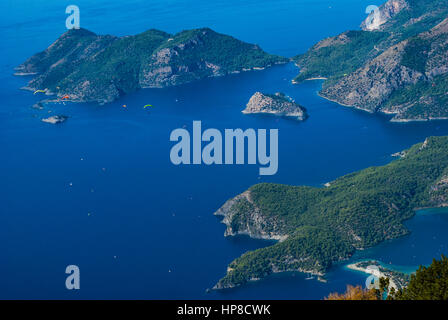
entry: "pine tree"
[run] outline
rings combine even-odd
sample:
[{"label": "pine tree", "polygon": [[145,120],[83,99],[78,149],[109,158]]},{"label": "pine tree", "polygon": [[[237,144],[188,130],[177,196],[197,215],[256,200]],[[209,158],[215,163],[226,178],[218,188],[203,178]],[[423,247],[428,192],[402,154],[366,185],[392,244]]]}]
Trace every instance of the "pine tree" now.
[{"label": "pine tree", "polygon": [[420,266],[415,275],[411,275],[411,279],[409,285],[405,288],[400,290],[396,293],[394,298],[397,300],[448,300],[448,258],[442,254],[441,260],[434,259],[431,265],[427,267]]}]

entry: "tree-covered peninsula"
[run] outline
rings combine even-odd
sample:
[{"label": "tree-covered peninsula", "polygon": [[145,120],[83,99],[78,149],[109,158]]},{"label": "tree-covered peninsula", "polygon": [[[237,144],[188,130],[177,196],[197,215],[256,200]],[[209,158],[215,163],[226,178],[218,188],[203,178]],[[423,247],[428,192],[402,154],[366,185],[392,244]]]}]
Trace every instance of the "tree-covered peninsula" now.
[{"label": "tree-covered peninsula", "polygon": [[61,97],[69,97],[70,101],[108,103],[127,93],[132,92],[140,88],[159,88],[183,84],[201,79],[245,71],[262,69],[277,64],[288,62],[288,59],[264,52],[259,46],[243,42],[227,35],[220,34],[208,28],[183,31],[173,35],[157,30],[149,30],[138,35],[119,37],[107,35],[98,35],[85,29],[73,29],[66,32],[44,51],[33,56],[16,68],[16,75],[34,75],[26,88],[30,90],[44,90],[48,94],[54,93]]},{"label": "tree-covered peninsula", "polygon": [[397,238],[409,232],[402,223],[413,216],[416,208],[444,206],[448,205],[448,137],[431,137],[401,153],[400,158],[385,166],[368,168],[339,178],[322,188],[302,186],[291,186],[265,183],[256,185],[225,203],[215,214],[223,217],[223,222],[227,226],[226,235],[246,234],[254,238],[274,239],[279,240],[276,244],[243,254],[229,265],[227,273],[214,288],[218,289],[234,287],[251,280],[259,279],[276,272],[289,271],[299,271],[322,275],[336,262],[349,258],[356,250],[374,246],[385,240]]}]

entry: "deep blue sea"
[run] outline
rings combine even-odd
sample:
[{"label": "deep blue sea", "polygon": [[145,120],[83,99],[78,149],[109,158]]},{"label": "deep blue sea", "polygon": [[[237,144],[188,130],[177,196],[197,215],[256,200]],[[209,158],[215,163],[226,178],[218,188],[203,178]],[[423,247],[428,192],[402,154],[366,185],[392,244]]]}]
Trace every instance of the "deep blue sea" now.
[{"label": "deep blue sea", "polygon": [[[343,265],[334,267],[328,275],[326,284],[310,280],[300,273],[275,275],[237,289],[206,293],[225,273],[227,264],[243,253],[270,244],[242,237],[223,238],[225,228],[213,214],[225,201],[256,183],[265,182],[319,186],[344,174],[370,166],[384,164],[392,160],[390,155],[423,140],[429,135],[448,135],[448,122],[392,124],[385,117],[345,108],[317,96],[321,80],[292,85],[291,80],[299,71],[291,64],[260,71],[207,80],[169,89],[141,90],[106,106],[87,104],[47,105],[44,110],[31,109],[40,97],[19,89],[30,79],[12,76],[14,67],[33,54],[46,48],[65,31],[65,6],[77,4],[81,11],[81,26],[101,34],[129,35],[155,28],[174,33],[185,29],[207,26],[215,30],[261,46],[268,52],[289,56],[300,54],[318,40],[358,26],[364,17],[366,5],[382,3],[377,0],[211,0],[46,1],[2,0],[0,7],[0,299],[119,299],[320,299],[334,291],[344,291],[346,284],[364,284],[365,275],[346,270]],[[171,131],[184,126],[191,130],[193,120],[201,120],[204,128],[279,128],[279,171],[275,176],[259,178],[257,166],[173,166],[169,158]],[[408,236],[359,253],[354,259],[375,258],[404,270],[411,270],[448,250],[448,216],[440,210],[421,213],[406,224],[413,232]],[[308,109],[311,118],[302,123],[273,117],[243,115],[241,111],[254,91],[276,92],[283,91]],[[81,272],[81,290],[68,291],[65,287],[65,267],[71,264],[79,265]],[[57,126],[44,123],[39,120],[52,114],[65,114],[70,116],[67,122]],[[147,104],[155,105],[150,110],[141,108]]]}]

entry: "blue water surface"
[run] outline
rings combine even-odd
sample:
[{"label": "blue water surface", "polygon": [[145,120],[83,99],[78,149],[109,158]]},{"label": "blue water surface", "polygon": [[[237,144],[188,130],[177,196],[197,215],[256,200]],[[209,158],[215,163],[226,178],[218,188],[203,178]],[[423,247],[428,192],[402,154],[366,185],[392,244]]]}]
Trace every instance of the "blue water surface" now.
[{"label": "blue water surface", "polygon": [[[344,174],[370,166],[389,163],[392,154],[424,140],[429,135],[448,135],[448,122],[393,124],[387,118],[339,106],[317,96],[322,81],[309,81],[297,86],[290,83],[299,70],[291,63],[266,70],[201,81],[174,88],[138,91],[106,106],[87,104],[46,105],[43,111],[30,108],[40,97],[19,89],[30,79],[13,77],[13,68],[35,53],[46,48],[65,30],[65,8],[72,1],[7,1],[1,1],[0,123],[0,299],[80,299],[320,299],[331,292],[344,290],[346,284],[364,284],[365,276],[338,266],[331,270],[325,283],[305,279],[307,275],[296,273],[275,275],[237,289],[206,293],[225,273],[227,264],[244,252],[272,244],[243,237],[223,238],[225,228],[213,214],[225,201],[256,183],[265,182],[319,186]],[[129,35],[156,28],[175,33],[184,29],[207,26],[216,30],[259,45],[269,52],[289,56],[301,53],[319,39],[358,27],[371,0],[281,0],[217,1],[155,0],[101,1],[79,1],[82,27],[102,34]],[[173,166],[169,159],[171,130],[183,127],[191,129],[193,120],[201,120],[204,128],[279,128],[279,172],[274,176],[258,176],[258,166]],[[406,223],[413,232],[408,236],[366,251],[356,258],[375,258],[394,265],[415,268],[446,251],[448,218],[439,212],[435,214],[422,214]],[[304,123],[272,117],[243,115],[241,111],[254,91],[285,92],[309,110],[310,118]],[[72,263],[81,268],[81,291],[65,290],[65,267]],[[49,125],[39,120],[53,114],[65,114],[71,117],[62,125]],[[141,108],[147,104],[155,105],[150,110]]]}]

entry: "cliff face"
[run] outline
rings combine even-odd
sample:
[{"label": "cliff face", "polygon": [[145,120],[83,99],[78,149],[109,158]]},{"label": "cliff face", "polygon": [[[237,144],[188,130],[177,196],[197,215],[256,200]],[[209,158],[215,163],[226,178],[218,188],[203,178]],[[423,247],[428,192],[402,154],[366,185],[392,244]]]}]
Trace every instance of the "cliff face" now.
[{"label": "cliff face", "polygon": [[296,103],[290,98],[281,93],[277,93],[273,95],[264,94],[260,92],[256,92],[250,99],[246,107],[247,108],[241,112],[248,114],[264,113],[276,115],[296,118],[298,120],[305,120],[308,116],[305,108],[300,105]]},{"label": "cliff face", "polygon": [[277,219],[272,219],[263,215],[260,209],[256,206],[251,198],[250,190],[243,193],[229,200],[218,210],[213,214],[217,216],[223,216],[222,223],[228,227],[225,232],[225,236],[232,236],[244,234],[256,239],[277,240],[284,241],[287,237],[287,235],[281,232]]},{"label": "cliff face", "polygon": [[287,59],[266,53],[258,46],[246,43],[229,36],[217,33],[209,28],[184,31],[174,35],[156,30],[150,30],[137,35],[118,38],[111,36],[99,36],[84,29],[73,29],[64,34],[46,50],[33,56],[16,68],[17,75],[36,74],[35,78],[28,85],[29,90],[45,89],[60,96],[69,95],[71,101],[94,101],[102,104],[110,102],[122,95],[140,88],[158,88],[183,84],[200,79],[244,71],[261,69],[280,63],[286,63]]},{"label": "cliff face", "polygon": [[363,24],[365,31],[350,31],[335,37],[323,40],[314,46],[305,54],[294,58],[301,69],[301,73],[296,79],[297,83],[309,77],[321,76],[328,78],[320,92],[322,96],[343,105],[353,107],[371,112],[381,112],[394,115],[391,121],[417,121],[448,118],[448,66],[448,0],[390,0],[380,8],[381,23],[377,23],[377,27],[368,29],[366,23]]}]

